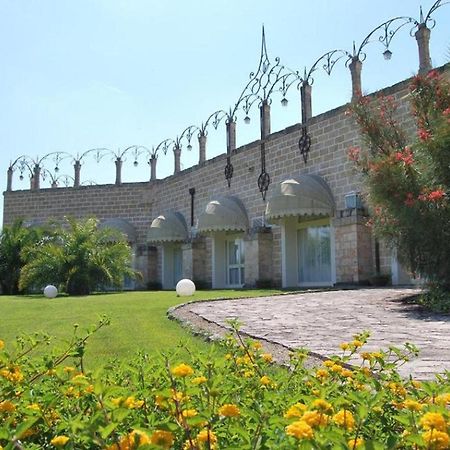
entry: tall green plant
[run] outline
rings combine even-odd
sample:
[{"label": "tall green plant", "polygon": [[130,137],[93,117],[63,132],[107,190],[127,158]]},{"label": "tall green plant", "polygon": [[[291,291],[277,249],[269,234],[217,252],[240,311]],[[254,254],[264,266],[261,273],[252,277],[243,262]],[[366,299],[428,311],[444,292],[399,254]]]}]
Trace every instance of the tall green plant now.
[{"label": "tall green plant", "polygon": [[410,101],[417,128],[417,138],[410,138],[397,122],[396,103],[389,97],[376,98],[362,97],[352,105],[351,110],[359,126],[366,145],[363,149],[355,146],[349,150],[349,156],[356,164],[363,176],[367,190],[367,198],[372,211],[371,224],[376,234],[397,249],[400,260],[431,283],[450,294],[450,88],[449,82],[436,71],[431,71],[426,77],[414,77],[410,87]]},{"label": "tall green plant", "polygon": [[10,226],[5,226],[0,235],[0,281],[1,291],[5,294],[12,294],[14,295],[19,293],[19,278],[21,269],[25,263],[21,254],[24,248],[34,243],[39,239],[40,231],[35,228],[23,227],[23,220],[17,220]]},{"label": "tall green plant", "polygon": [[67,218],[65,224],[52,237],[42,240],[35,245],[25,250],[25,258],[27,262],[21,272],[19,284],[22,289],[38,286],[42,287],[46,284],[51,283],[62,286],[70,295],[85,295],[102,285],[106,285],[118,288],[122,287],[125,276],[135,277],[135,272],[131,268],[131,250],[122,234],[115,230],[107,228],[98,228],[98,221],[93,218],[82,220]]}]

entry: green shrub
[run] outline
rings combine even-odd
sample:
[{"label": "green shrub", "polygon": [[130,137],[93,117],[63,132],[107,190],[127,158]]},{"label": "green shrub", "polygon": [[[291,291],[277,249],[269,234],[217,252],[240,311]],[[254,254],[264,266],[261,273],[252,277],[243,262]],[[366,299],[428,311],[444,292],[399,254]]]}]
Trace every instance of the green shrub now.
[{"label": "green shrub", "polygon": [[[417,349],[409,345],[378,352],[363,351],[367,333],[356,335],[352,342],[341,344],[341,353],[313,369],[305,368],[306,350],[292,353],[290,370],[273,365],[271,354],[264,353],[259,343],[231,336],[222,343],[223,355],[186,352],[154,359],[142,353],[120,364],[116,361],[95,372],[85,372],[82,365],[85,344],[91,332],[83,337],[75,334],[64,351],[52,353],[39,360],[30,357],[31,350],[48,341],[48,337],[20,339],[14,351],[0,341],[0,375],[1,385],[0,420],[0,445],[5,449],[41,449],[45,448],[129,450],[134,449],[293,449],[441,449],[448,448],[450,385],[448,374],[428,383],[401,379],[397,371],[397,366],[415,354]],[[358,362],[352,366],[347,365],[356,358]],[[104,320],[96,328],[100,328],[108,322]]]}]

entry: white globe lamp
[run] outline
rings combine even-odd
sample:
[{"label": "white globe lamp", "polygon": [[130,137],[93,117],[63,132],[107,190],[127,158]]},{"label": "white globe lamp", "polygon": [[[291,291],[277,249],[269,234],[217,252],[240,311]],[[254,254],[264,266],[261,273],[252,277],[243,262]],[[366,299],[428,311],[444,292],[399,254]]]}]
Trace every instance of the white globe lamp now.
[{"label": "white globe lamp", "polygon": [[176,292],[178,296],[192,296],[195,292],[196,288],[194,283],[192,280],[188,279],[182,279],[177,283],[176,288]]},{"label": "white globe lamp", "polygon": [[44,289],[44,291],[43,292],[45,297],[50,298],[54,298],[57,296],[58,292],[57,288],[53,285],[47,285]]}]

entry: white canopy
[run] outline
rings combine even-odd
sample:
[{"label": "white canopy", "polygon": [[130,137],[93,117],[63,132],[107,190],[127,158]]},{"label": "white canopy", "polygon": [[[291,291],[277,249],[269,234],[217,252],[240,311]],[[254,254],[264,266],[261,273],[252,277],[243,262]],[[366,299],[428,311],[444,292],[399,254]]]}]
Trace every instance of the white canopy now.
[{"label": "white canopy", "polygon": [[153,220],[147,235],[147,242],[178,242],[188,240],[188,229],[183,215],[178,212],[168,212],[159,216]]},{"label": "white canopy", "polygon": [[266,207],[266,219],[271,220],[289,216],[333,216],[334,212],[334,199],[328,184],[319,176],[306,174],[287,179],[276,186],[273,190]]},{"label": "white canopy", "polygon": [[208,203],[204,212],[198,217],[198,232],[231,231],[244,231],[248,229],[248,218],[245,208],[242,203],[238,198],[229,196],[230,197],[220,197],[213,200]]}]

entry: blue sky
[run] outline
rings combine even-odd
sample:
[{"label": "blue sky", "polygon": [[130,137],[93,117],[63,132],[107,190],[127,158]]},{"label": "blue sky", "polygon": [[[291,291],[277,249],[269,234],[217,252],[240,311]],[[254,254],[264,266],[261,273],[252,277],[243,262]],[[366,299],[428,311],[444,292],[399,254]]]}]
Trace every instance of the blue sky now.
[{"label": "blue sky", "polygon": [[[269,58],[280,57],[283,64],[301,72],[325,52],[337,48],[351,51],[353,41],[359,44],[370,31],[388,19],[404,15],[419,18],[419,0],[353,0],[329,1],[219,0],[163,1],[141,0],[0,0],[0,54],[2,58],[0,73],[0,188],[6,190],[6,172],[10,162],[23,153],[35,158],[60,150],[74,154],[102,146],[117,152],[135,144],[151,147],[168,138],[174,138],[189,125],[200,125],[212,112],[232,106],[246,83],[249,73],[257,68],[261,43],[261,26],[265,26]],[[363,90],[370,92],[408,77],[417,72],[418,60],[416,43],[405,26],[394,38],[391,45],[393,56],[390,62],[383,61],[382,46],[375,42],[365,48],[367,56],[363,69]],[[347,102],[351,94],[350,75],[343,63],[338,63],[330,77],[323,72],[316,72],[313,90],[313,113],[317,114]],[[450,33],[450,4],[435,11],[436,25],[431,34],[431,53],[434,66],[449,61]],[[281,108],[278,97],[273,97],[272,130],[276,131],[299,121],[299,93],[291,88],[288,108]],[[94,180],[101,183],[114,182],[113,157],[105,157],[100,166],[88,158],[82,169],[82,180]],[[242,123],[243,114],[238,117],[238,145],[259,138],[258,110],[254,108],[251,113],[252,123],[248,127]],[[123,169],[123,181],[144,181],[149,179],[149,169],[143,158],[136,169],[129,158]],[[216,132],[212,129],[208,137],[207,158],[225,152],[225,127],[222,123]],[[158,177],[165,177],[173,172],[173,155],[169,153],[158,160]],[[187,168],[199,159],[195,142],[192,152],[182,151],[182,167]],[[29,182],[20,183],[16,173],[13,189],[27,189]],[[61,171],[73,176],[73,170],[69,162]],[[422,0],[425,12],[435,1]]]}]

